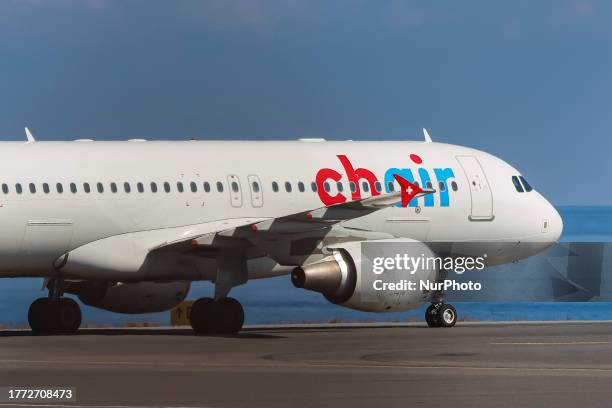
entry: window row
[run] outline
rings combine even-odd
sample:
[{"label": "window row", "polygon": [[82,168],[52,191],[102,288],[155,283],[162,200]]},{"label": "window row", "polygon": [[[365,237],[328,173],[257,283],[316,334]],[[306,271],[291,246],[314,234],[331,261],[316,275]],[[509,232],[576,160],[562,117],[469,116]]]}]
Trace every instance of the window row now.
[{"label": "window row", "polygon": [[[188,190],[194,193],[198,192],[200,187],[196,182],[185,183],[177,181],[174,185],[169,182],[158,183],[150,182],[147,187],[143,182],[132,183],[128,182],[120,183],[111,182],[106,184],[99,182],[91,184],[87,182],[80,184],[72,182],[67,185],[67,189],[72,193],[82,192],[90,193],[94,190],[100,193],[104,193],[107,187],[113,193],[117,193],[120,189],[126,193],[136,192],[144,193],[146,189],[152,193],[157,193],[160,189],[167,193],[174,191],[182,193]],[[53,184],[45,183],[38,185],[34,183],[29,183],[24,186],[20,183],[16,183],[13,190],[18,194],[22,194],[25,187],[32,194],[37,193],[39,186],[44,194],[50,194],[52,187],[61,195],[65,190],[64,183]],[[211,192],[214,188],[217,192],[222,193],[225,187],[223,182],[218,181],[212,184],[208,182],[202,182],[202,190],[207,193]],[[251,188],[254,193],[259,193],[261,189],[258,181],[251,182]],[[4,194],[8,194],[12,191],[8,183],[1,183],[1,189]],[[233,180],[230,184],[231,190],[236,193],[240,191],[239,183]],[[288,180],[284,185],[285,192],[293,192],[293,186]],[[364,192],[370,192],[370,185],[367,181],[363,181],[361,186]],[[382,184],[377,180],[373,186],[378,193],[382,192]],[[306,188],[304,183],[300,181],[297,185],[298,192],[305,192]],[[280,192],[279,182],[274,181],[271,185],[274,192]],[[395,182],[389,182],[386,189],[390,192],[395,191]],[[344,192],[344,184],[338,181],[335,186],[339,192]],[[438,186],[440,191],[444,192],[447,188],[446,183],[439,181]],[[330,193],[332,184],[326,181],[323,185],[325,191]],[[318,187],[315,182],[310,182],[311,192],[318,192]],[[451,181],[450,186],[453,191],[458,191],[458,186],[455,181]],[[523,189],[515,175],[513,181],[517,189]],[[356,184],[351,181],[349,185],[350,192],[356,192]],[[531,188],[521,176],[521,180],[525,183],[525,190],[531,191]],[[433,188],[432,181],[427,181],[425,185],[429,189]],[[415,180],[414,185],[419,186],[419,182]]]},{"label": "window row", "polygon": [[[363,191],[367,193],[370,192],[370,183],[364,180],[361,185]],[[284,190],[287,192],[292,192],[293,188],[291,182],[284,182]],[[377,180],[374,185],[375,190],[379,193],[382,192],[382,184]],[[447,187],[445,182],[441,181],[438,184],[439,190],[442,192],[446,191]],[[387,186],[387,190],[391,192],[395,191],[395,182],[388,182]],[[351,192],[356,192],[357,185],[351,180],[349,183],[349,188]],[[272,184],[272,190],[275,192],[279,192],[280,188],[278,183],[275,180]],[[326,181],[323,185],[325,191],[330,193],[332,184]],[[337,191],[342,192],[344,191],[344,184],[341,182],[337,182],[336,185]],[[298,182],[297,187],[300,192],[305,192],[305,186],[303,182]],[[450,181],[451,188],[454,192],[458,190],[458,184],[454,181]],[[311,186],[312,192],[317,192],[318,188],[316,183],[312,181]],[[431,181],[426,181],[426,188],[430,189],[434,186]],[[419,182],[415,180],[414,184],[419,187]]]},{"label": "window row", "polygon": [[[120,189],[127,194],[133,192],[133,186],[130,182],[118,183],[112,182],[105,185],[103,182],[91,183],[86,182],[79,184],[72,182],[67,187],[71,193],[76,193],[80,191],[87,193],[91,193],[94,189],[99,193],[104,193],[107,187],[113,193],[117,193]],[[177,182],[174,186],[169,182],[160,183],[150,182],[147,187],[150,192],[156,193],[161,189],[169,194],[174,188],[180,193],[184,192],[186,188],[183,182]],[[32,194],[37,193],[38,187],[36,183],[30,183],[25,186],[17,182],[14,186],[14,191],[18,194],[22,194],[25,187]],[[144,183],[138,182],[134,184],[134,191],[140,193],[144,193],[146,188]],[[40,187],[43,193],[47,194],[51,192],[53,185],[48,183],[41,183]],[[55,183],[54,188],[55,192],[61,194],[65,192],[64,183]],[[196,182],[189,182],[188,187],[191,192],[198,192],[199,187]],[[211,192],[213,188],[209,182],[203,182],[202,187],[204,192]],[[214,185],[217,192],[224,192],[224,182],[216,182]],[[4,194],[10,193],[11,189],[8,183],[3,183],[0,188]],[[231,187],[233,191],[237,192],[239,188],[237,182],[232,182]]]}]

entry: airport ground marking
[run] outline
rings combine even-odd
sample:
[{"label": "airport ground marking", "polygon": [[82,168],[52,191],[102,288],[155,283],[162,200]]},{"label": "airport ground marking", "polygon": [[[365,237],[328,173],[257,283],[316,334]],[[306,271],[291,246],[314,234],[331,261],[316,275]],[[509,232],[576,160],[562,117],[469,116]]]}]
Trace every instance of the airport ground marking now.
[{"label": "airport ground marking", "polygon": [[[159,362],[134,362],[124,361],[120,362],[86,361],[31,360],[0,360],[0,364],[7,362],[14,363],[46,364],[87,365],[122,365],[127,366],[131,365],[138,366],[171,366],[211,368],[261,368],[265,367],[284,368],[312,368],[345,369],[350,368],[373,369],[422,370],[424,369],[439,370],[494,371],[556,372],[571,372],[582,373],[595,372],[612,374],[612,367],[607,368],[603,367],[520,367],[500,366],[450,365],[404,364],[371,364],[337,363],[320,361],[271,364],[249,363],[245,364],[227,363],[191,363],[183,362],[179,363]],[[123,408],[123,406],[103,406],[107,408]],[[0,406],[7,406],[1,402]],[[137,406],[133,406],[139,408],[148,408]]]},{"label": "airport ground marking", "polygon": [[612,344],[612,341],[575,341],[573,342],[492,342],[488,345],[599,345]]},{"label": "airport ground marking", "polygon": [[155,405],[98,405],[100,404],[92,405],[85,405],[63,404],[37,404],[15,403],[0,403],[0,406],[27,407],[55,408],[211,408],[213,407],[199,406],[177,406]]}]

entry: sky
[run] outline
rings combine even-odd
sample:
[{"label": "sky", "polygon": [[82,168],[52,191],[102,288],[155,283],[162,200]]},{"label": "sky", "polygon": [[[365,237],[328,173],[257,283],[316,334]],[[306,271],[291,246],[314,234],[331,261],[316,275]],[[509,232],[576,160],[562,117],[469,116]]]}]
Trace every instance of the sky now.
[{"label": "sky", "polygon": [[293,139],[301,137],[366,140],[422,140],[421,127],[427,127],[434,140],[476,147],[501,157],[519,169],[539,191],[557,205],[612,205],[608,174],[612,174],[612,46],[612,2],[589,0],[525,1],[458,1],[228,0],[223,1],[5,0],[0,2],[0,140],[24,140],[23,127],[28,125],[39,140],[108,139]]}]

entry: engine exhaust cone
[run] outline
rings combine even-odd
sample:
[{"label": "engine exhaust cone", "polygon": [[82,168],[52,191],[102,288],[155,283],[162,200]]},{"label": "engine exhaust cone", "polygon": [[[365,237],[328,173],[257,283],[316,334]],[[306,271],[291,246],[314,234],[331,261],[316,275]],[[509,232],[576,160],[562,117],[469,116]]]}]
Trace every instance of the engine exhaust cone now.
[{"label": "engine exhaust cone", "polygon": [[340,266],[335,260],[328,260],[308,265],[294,268],[291,274],[291,278],[292,282],[296,287],[314,291],[324,294],[334,294],[340,288],[342,279],[342,274]]},{"label": "engine exhaust cone", "polygon": [[303,288],[306,281],[306,276],[304,271],[302,267],[297,267],[295,268],[294,268],[291,274],[291,280],[293,285],[297,288]]}]

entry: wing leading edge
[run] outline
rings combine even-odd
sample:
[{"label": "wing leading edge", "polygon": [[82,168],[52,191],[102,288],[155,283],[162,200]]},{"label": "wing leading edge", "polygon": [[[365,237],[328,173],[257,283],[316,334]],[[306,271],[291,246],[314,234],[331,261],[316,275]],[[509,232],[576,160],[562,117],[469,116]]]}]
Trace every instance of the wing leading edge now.
[{"label": "wing leading edge", "polygon": [[255,234],[290,235],[305,233],[329,228],[338,223],[367,215],[373,212],[400,204],[405,208],[412,199],[436,192],[434,189],[423,189],[398,175],[394,175],[400,186],[400,190],[394,192],[372,196],[361,199],[318,208],[275,218],[260,220],[208,233],[158,245],[151,250],[163,250],[185,245],[192,246],[224,247],[232,245],[232,240],[249,240]]}]

